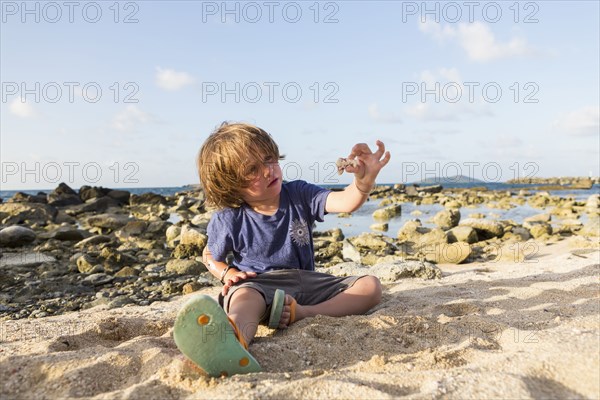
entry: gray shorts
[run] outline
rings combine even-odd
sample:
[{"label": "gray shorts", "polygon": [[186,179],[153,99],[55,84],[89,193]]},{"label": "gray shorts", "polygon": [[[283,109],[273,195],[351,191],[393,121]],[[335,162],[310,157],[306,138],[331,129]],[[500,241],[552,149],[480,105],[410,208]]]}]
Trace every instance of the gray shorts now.
[{"label": "gray shorts", "polygon": [[219,295],[219,302],[226,312],[228,312],[230,300],[235,291],[241,288],[251,288],[256,290],[264,297],[267,307],[267,309],[261,320],[263,321],[270,315],[270,308],[276,289],[283,289],[285,293],[290,295],[301,305],[316,305],[332,298],[354,285],[357,280],[363,276],[338,277],[320,272],[294,269],[282,269],[259,274],[254,278],[247,279],[242,281],[230,288],[226,296]]}]

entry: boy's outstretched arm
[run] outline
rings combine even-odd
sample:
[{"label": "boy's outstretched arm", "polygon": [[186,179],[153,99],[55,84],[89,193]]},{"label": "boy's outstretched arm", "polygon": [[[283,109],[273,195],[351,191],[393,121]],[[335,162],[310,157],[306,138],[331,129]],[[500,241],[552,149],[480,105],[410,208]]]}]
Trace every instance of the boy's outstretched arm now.
[{"label": "boy's outstretched arm", "polygon": [[382,141],[377,140],[376,144],[378,149],[374,154],[366,143],[361,143],[357,144],[353,147],[348,159],[358,159],[358,166],[347,166],[345,170],[350,173],[354,173],[354,181],[341,192],[332,192],[328,195],[325,206],[326,212],[352,212],[358,209],[366,200],[375,184],[376,177],[380,171],[389,161],[391,156],[389,151],[385,152],[385,146]]}]

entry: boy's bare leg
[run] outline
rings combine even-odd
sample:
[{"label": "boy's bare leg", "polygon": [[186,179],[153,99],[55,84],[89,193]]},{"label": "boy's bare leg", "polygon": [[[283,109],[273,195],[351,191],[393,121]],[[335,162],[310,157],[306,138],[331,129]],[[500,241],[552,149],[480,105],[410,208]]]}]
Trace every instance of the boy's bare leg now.
[{"label": "boy's bare leg", "polygon": [[256,333],[261,316],[265,314],[266,306],[264,298],[257,290],[250,288],[239,288],[232,296],[230,300],[228,316],[233,320],[247,344],[250,344]]},{"label": "boy's bare leg", "polygon": [[[340,316],[363,314],[381,302],[381,295],[382,291],[380,282],[375,276],[365,276],[358,279],[353,286],[332,298],[324,302],[314,305],[296,305],[295,318],[296,321],[317,315]],[[280,327],[288,325],[290,316],[290,305],[293,299],[287,294],[280,324]]]}]

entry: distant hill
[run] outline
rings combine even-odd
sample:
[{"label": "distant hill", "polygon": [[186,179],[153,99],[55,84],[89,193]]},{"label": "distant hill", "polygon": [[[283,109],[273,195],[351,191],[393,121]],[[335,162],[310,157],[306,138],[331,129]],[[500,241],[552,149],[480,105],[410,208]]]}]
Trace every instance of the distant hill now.
[{"label": "distant hill", "polygon": [[485,182],[471,177],[460,175],[455,176],[447,177],[434,177],[425,179],[414,183],[419,184],[433,184],[456,183],[485,183]]}]

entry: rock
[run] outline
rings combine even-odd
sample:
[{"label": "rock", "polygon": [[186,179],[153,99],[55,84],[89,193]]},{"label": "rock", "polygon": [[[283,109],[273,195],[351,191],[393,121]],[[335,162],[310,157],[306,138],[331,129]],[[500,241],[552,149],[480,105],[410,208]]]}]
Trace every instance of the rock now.
[{"label": "rock", "polygon": [[26,245],[35,241],[36,237],[36,233],[32,230],[26,227],[20,226],[10,226],[1,230],[0,231],[0,245],[8,247],[17,247],[21,246]]},{"label": "rock", "polygon": [[86,277],[81,281],[82,284],[92,286],[99,286],[113,281],[114,278],[112,276],[102,273],[93,273]]},{"label": "rock", "polygon": [[438,184],[439,185],[434,185],[422,187],[417,187],[417,192],[418,190],[419,194],[424,193],[428,193],[432,194],[439,193],[443,190],[443,187],[442,186]]},{"label": "rock", "polygon": [[158,204],[167,205],[168,203],[166,198],[160,195],[151,192],[147,192],[140,195],[134,195],[136,194],[131,195],[129,199],[129,203],[131,206],[140,205],[160,205]]},{"label": "rock", "polygon": [[61,182],[58,187],[51,192],[47,195],[47,200],[48,204],[56,207],[74,205],[81,204],[82,201],[78,194],[66,184],[63,182]]},{"label": "rock", "polygon": [[115,274],[115,277],[129,277],[136,276],[140,273],[135,269],[131,267],[127,266],[125,267],[124,267]]},{"label": "rock", "polygon": [[111,241],[112,240],[109,236],[101,235],[96,235],[90,237],[86,239],[84,239],[74,245],[75,248],[84,247],[90,245],[95,245],[103,243],[107,243]]},{"label": "rock", "polygon": [[447,264],[459,264],[468,259],[472,251],[468,243],[462,241],[449,244],[447,243],[436,243],[424,246],[420,250],[421,253],[425,255],[425,259],[431,262]]},{"label": "rock", "polygon": [[376,223],[371,225],[370,224],[370,229],[376,231],[388,232],[389,227],[388,223]]},{"label": "rock", "polygon": [[145,221],[131,220],[122,228],[116,231],[115,230],[115,234],[119,239],[124,240],[132,236],[139,236],[143,234],[147,230],[149,223]]},{"label": "rock", "polygon": [[50,237],[57,240],[66,241],[80,241],[84,239],[89,236],[89,233],[85,231],[79,229],[75,229],[70,227],[60,227],[50,233]]},{"label": "rock", "polygon": [[597,238],[600,237],[600,218],[595,217],[597,218],[590,218],[577,233],[578,235],[583,236],[593,237]]},{"label": "rock", "polygon": [[112,190],[107,188],[101,187],[92,187],[85,185],[79,189],[79,197],[85,202],[91,199],[104,197]]},{"label": "rock", "polygon": [[476,230],[468,226],[457,226],[447,231],[446,234],[448,243],[465,242],[470,244],[478,242],[478,238]]},{"label": "rock", "polygon": [[552,228],[550,224],[543,222],[524,222],[523,227],[527,228],[533,238],[538,238],[544,235],[552,235]]},{"label": "rock", "polygon": [[468,226],[474,228],[477,232],[478,238],[481,240],[486,240],[495,237],[501,237],[504,232],[503,226],[499,222],[482,219],[467,218],[459,222],[459,226]]},{"label": "rock", "polygon": [[112,208],[119,208],[121,203],[109,197],[102,197],[100,198],[94,198],[90,199],[83,204],[76,206],[70,207],[76,214],[85,213],[104,213],[108,210]]},{"label": "rock", "polygon": [[181,243],[177,245],[172,253],[171,257],[178,259],[194,258],[198,256],[202,256],[203,249],[199,248],[196,244],[185,244]]},{"label": "rock", "polygon": [[382,208],[374,211],[373,216],[376,219],[384,220],[388,220],[401,214],[401,204],[397,204]]},{"label": "rock", "polygon": [[525,222],[550,222],[551,220],[551,215],[549,214],[538,214],[533,216],[525,218],[524,221]]},{"label": "rock", "polygon": [[121,204],[129,204],[130,202],[130,193],[129,191],[121,190],[117,190],[113,189],[113,190],[108,191],[107,196],[115,200]]},{"label": "rock", "polygon": [[337,214],[337,217],[340,218],[348,218],[352,217],[352,214],[347,212],[341,212]]},{"label": "rock", "polygon": [[182,291],[184,295],[193,293],[200,289],[204,286],[196,282],[190,282],[192,283],[187,283],[183,286]]},{"label": "rock", "polygon": [[119,252],[109,247],[105,247],[101,250],[100,255],[104,260],[103,265],[106,270],[110,272],[116,271],[124,266],[130,266],[138,263],[137,258],[123,252]]},{"label": "rock", "polygon": [[403,226],[398,232],[397,236],[398,240],[402,242],[406,241],[413,242],[417,242],[422,234],[426,233],[429,231],[427,228],[423,228],[420,220],[416,219],[417,220],[411,220],[406,222]]},{"label": "rock", "polygon": [[166,265],[166,272],[172,272],[176,273],[180,275],[197,275],[204,271],[206,271],[206,267],[201,263],[194,260],[185,260],[171,259]]},{"label": "rock", "polygon": [[376,276],[383,283],[392,283],[404,278],[414,278],[431,279],[440,278],[442,274],[440,270],[434,265],[428,262],[414,261],[398,261],[391,263],[380,263],[367,267],[355,262],[351,262],[341,263],[329,268],[325,269],[325,272],[336,276],[371,275]]},{"label": "rock", "polygon": [[206,246],[208,237],[198,229],[188,225],[184,225],[181,230],[180,239],[180,244],[193,244],[202,249]]},{"label": "rock", "polygon": [[437,226],[443,230],[448,230],[457,226],[460,220],[461,215],[459,210],[455,209],[446,209],[438,212],[434,217],[433,221]]},{"label": "rock", "polygon": [[207,227],[210,220],[210,216],[206,214],[197,214],[192,218],[191,223],[193,225],[199,228],[204,232],[206,232]]},{"label": "rock", "polygon": [[42,253],[36,252],[29,252],[27,253],[4,253],[0,260],[0,268],[4,267],[17,268],[31,268],[36,267],[44,263],[49,263],[57,261],[54,257]]},{"label": "rock", "polygon": [[30,203],[2,203],[0,206],[0,215],[6,214],[9,215],[3,218],[2,223],[6,225],[15,225],[25,223],[37,223],[41,225],[45,225],[53,221],[59,211],[54,207],[46,204]]},{"label": "rock", "polygon": [[84,254],[78,258],[76,262],[77,264],[78,271],[81,273],[88,273],[93,270],[95,265],[97,264],[97,260],[91,256],[87,254]]},{"label": "rock", "polygon": [[179,240],[181,232],[181,227],[177,225],[171,225],[166,231],[166,237],[167,245],[169,245],[169,247],[175,247],[175,241]]},{"label": "rock", "polygon": [[87,224],[93,227],[102,228],[113,230],[120,228],[126,225],[131,220],[128,215],[122,214],[99,214],[87,218],[86,221]]},{"label": "rock", "polygon": [[22,203],[40,203],[44,204],[47,203],[46,193],[40,192],[36,195],[32,195],[21,192],[16,192],[7,202]]},{"label": "rock", "polygon": [[350,242],[348,240],[344,240],[343,242],[342,255],[343,259],[360,263],[362,258],[360,253],[358,249]]},{"label": "rock", "polygon": [[444,231],[438,228],[434,228],[420,236],[417,241],[417,247],[431,246],[438,244],[447,244],[447,239],[446,235]]}]

